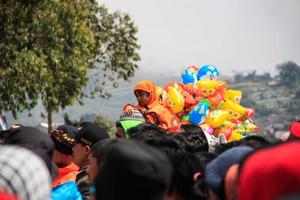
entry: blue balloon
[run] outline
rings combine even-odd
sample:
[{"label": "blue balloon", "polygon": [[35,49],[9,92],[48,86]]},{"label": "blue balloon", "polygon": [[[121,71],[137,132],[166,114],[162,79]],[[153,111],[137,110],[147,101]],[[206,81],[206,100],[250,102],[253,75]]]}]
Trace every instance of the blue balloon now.
[{"label": "blue balloon", "polygon": [[218,69],[213,65],[205,65],[203,66],[198,70],[197,77],[198,80],[213,79],[217,79],[219,77],[219,73],[220,74]]},{"label": "blue balloon", "polygon": [[198,105],[193,108],[190,114],[190,119],[189,119],[191,123],[195,125],[199,125],[205,122],[206,119],[209,113],[209,108],[207,104],[203,103],[199,103]]},{"label": "blue balloon", "polygon": [[184,84],[193,83],[195,83],[197,80],[195,72],[188,69],[185,69],[183,74],[181,75],[182,81]]}]

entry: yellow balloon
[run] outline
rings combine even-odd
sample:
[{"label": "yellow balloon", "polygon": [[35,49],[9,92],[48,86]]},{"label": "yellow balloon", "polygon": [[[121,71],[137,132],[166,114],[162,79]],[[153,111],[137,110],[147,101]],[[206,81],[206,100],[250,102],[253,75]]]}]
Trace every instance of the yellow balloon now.
[{"label": "yellow balloon", "polygon": [[242,106],[238,104],[231,101],[226,101],[222,106],[222,110],[224,110],[228,112],[229,114],[229,118],[227,119],[234,122],[241,118],[241,116],[245,115],[246,110],[247,109]]},{"label": "yellow balloon", "polygon": [[204,97],[208,97],[214,95],[215,92],[217,88],[218,84],[219,83],[215,80],[200,80],[196,82],[196,84],[199,88],[201,92]]},{"label": "yellow balloon", "polygon": [[231,101],[235,103],[240,104],[240,101],[242,96],[242,92],[238,90],[228,90],[224,92],[224,99],[227,101]]},{"label": "yellow balloon", "polygon": [[240,140],[240,139],[244,138],[244,136],[236,131],[235,129],[234,131],[232,131],[229,141],[229,142],[236,141]]},{"label": "yellow balloon", "polygon": [[214,128],[216,128],[222,125],[225,120],[227,120],[228,116],[229,116],[228,112],[220,110],[215,110],[211,112],[210,112],[205,122],[207,124]]},{"label": "yellow balloon", "polygon": [[182,111],[184,107],[184,98],[180,91],[174,88],[174,87],[170,87],[168,88],[167,103],[171,109],[174,113],[177,113]]}]

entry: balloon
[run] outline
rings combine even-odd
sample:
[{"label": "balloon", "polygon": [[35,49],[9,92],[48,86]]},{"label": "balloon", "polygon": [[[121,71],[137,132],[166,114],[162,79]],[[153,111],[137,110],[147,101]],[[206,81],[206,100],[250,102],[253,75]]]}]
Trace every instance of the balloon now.
[{"label": "balloon", "polygon": [[255,113],[255,109],[251,108],[246,108],[246,111],[243,117],[245,120],[248,119],[252,119]]},{"label": "balloon", "polygon": [[211,105],[215,107],[219,107],[217,106],[224,100],[222,95],[219,93],[214,94],[216,95],[207,98]]},{"label": "balloon", "polygon": [[238,104],[231,101],[226,101],[222,106],[222,110],[224,110],[228,112],[229,113],[229,117],[228,120],[235,122],[239,121],[244,114],[245,114],[246,110],[245,108]]},{"label": "balloon", "polygon": [[159,86],[154,87],[156,88],[156,96],[160,104],[161,103],[166,99],[167,94],[165,90],[161,87]]},{"label": "balloon", "polygon": [[238,90],[228,90],[224,92],[224,99],[227,101],[231,101],[235,103],[240,104],[240,101],[242,96],[242,92]]},{"label": "balloon", "polygon": [[212,96],[214,95],[217,88],[217,81],[213,80],[200,80],[196,82],[196,84],[199,88],[203,97],[207,97]]},{"label": "balloon", "polygon": [[167,93],[167,97],[166,102],[167,104],[170,108],[172,112],[177,113],[181,112],[183,110],[184,106],[184,99],[180,91],[176,89],[173,87],[169,87]]},{"label": "balloon", "polygon": [[224,134],[226,138],[227,142],[229,140],[232,133],[232,129],[228,127],[219,127],[221,128],[216,129],[214,134],[217,138],[218,137],[222,134]]},{"label": "balloon", "polygon": [[205,120],[209,112],[209,108],[206,104],[202,103],[200,103],[194,108],[193,108],[190,114],[190,119],[189,119],[192,124],[198,125],[202,124]]},{"label": "balloon", "polygon": [[260,130],[260,128],[255,125],[252,120],[247,120],[239,124],[237,130],[236,128],[236,132],[241,133],[239,134],[244,134],[256,132]]},{"label": "balloon", "polygon": [[205,122],[207,124],[214,128],[221,126],[226,119],[227,119],[229,115],[228,112],[220,110],[215,110],[211,112],[210,112]]},{"label": "balloon", "polygon": [[235,129],[234,132],[233,130],[229,139],[229,142],[236,141],[237,141],[245,137],[246,136],[244,136],[236,131]]},{"label": "balloon", "polygon": [[198,70],[197,77],[198,80],[204,80],[208,79],[212,80],[213,79],[217,79],[219,76],[219,70],[213,65],[205,65],[203,66]]},{"label": "balloon", "polygon": [[186,68],[182,74],[181,73],[182,82],[185,84],[193,83],[194,84],[197,80],[197,75],[198,67],[194,66],[189,66],[191,67]]},{"label": "balloon", "polygon": [[201,124],[200,127],[206,132],[211,135],[213,134],[214,130],[214,129],[207,124],[203,123],[205,124]]},{"label": "balloon", "polygon": [[222,81],[217,81],[217,92],[221,93],[222,94],[227,90],[228,86],[228,84],[226,82]]}]

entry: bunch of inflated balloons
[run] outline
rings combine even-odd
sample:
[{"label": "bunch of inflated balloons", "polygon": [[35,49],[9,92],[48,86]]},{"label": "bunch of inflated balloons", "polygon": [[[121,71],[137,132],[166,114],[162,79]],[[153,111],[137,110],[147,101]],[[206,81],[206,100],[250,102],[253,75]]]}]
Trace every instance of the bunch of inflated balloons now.
[{"label": "bunch of inflated balloons", "polygon": [[227,83],[219,79],[219,70],[213,65],[204,65],[199,69],[198,67],[194,66],[187,67],[181,75],[182,83],[178,83],[172,82],[163,87],[156,86],[156,92],[161,104],[165,106],[174,116],[178,123],[182,124],[189,123],[201,126],[206,132],[218,138],[222,133],[226,137],[227,141],[233,141],[238,140],[250,134],[259,130],[257,126],[253,124],[252,119],[255,113],[254,109],[243,107],[240,103],[242,92],[238,90],[229,90]]}]

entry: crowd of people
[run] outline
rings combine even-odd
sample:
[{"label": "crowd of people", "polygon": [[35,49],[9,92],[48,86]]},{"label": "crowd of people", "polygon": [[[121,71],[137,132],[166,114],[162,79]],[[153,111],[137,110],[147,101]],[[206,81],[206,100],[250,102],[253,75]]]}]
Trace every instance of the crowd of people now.
[{"label": "crowd of people", "polygon": [[155,102],[150,84],[144,82],[135,87],[134,91],[139,105],[124,105],[122,114],[116,124],[117,131],[113,137],[109,136],[106,130],[97,124],[90,122],[83,122],[77,127],[69,125],[61,125],[50,133],[46,133],[36,128],[19,125],[0,132],[1,139],[0,154],[0,199],[11,200],[78,200],[82,199],[101,200],[196,200],[283,200],[300,199],[300,133],[300,122],[293,122],[290,126],[290,135],[273,143],[258,135],[252,135],[233,142],[228,142],[222,137],[214,138],[199,126],[191,124],[172,125],[167,110]]}]

